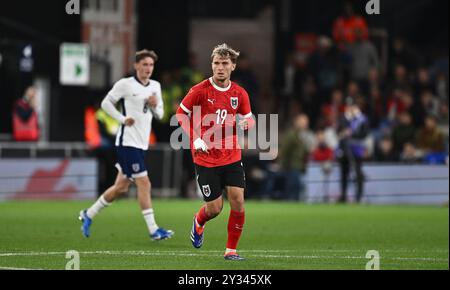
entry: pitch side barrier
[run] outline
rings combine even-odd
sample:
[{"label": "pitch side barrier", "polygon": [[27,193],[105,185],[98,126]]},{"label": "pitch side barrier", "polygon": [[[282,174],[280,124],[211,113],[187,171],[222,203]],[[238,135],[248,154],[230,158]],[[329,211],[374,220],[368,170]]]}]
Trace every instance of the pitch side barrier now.
[{"label": "pitch side barrier", "polygon": [[[21,199],[37,200],[42,199],[72,200],[95,199],[98,195],[99,168],[104,161],[98,151],[91,150],[83,143],[26,143],[0,142],[0,200]],[[183,151],[174,151],[167,145],[162,144],[150,147],[146,160],[154,190],[152,194],[156,197],[178,197],[181,183]],[[130,191],[130,197],[136,193],[133,186]]]},{"label": "pitch side barrier", "polygon": [[[449,170],[448,165],[407,164],[399,163],[378,163],[366,162],[363,167],[365,179],[364,184],[364,195],[362,203],[369,204],[408,204],[441,205],[449,204]],[[307,203],[333,203],[337,201],[340,195],[340,171],[339,164],[333,163],[309,163],[306,173],[302,177],[305,188],[303,194],[300,194],[300,201]],[[246,166],[247,184],[249,188],[249,193],[253,198],[270,199],[283,199],[284,172],[274,162],[260,161],[255,154],[247,154],[243,160]],[[351,172],[348,191],[349,202],[353,202],[355,198],[354,172]],[[265,191],[267,179],[276,175],[272,192]]]}]

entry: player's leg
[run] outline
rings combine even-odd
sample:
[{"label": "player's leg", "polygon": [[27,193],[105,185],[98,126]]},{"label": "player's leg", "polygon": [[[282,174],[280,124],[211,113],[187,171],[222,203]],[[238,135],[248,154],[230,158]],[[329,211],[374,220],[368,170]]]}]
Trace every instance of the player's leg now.
[{"label": "player's leg", "polygon": [[237,249],[240,238],[244,228],[245,220],[244,194],[245,188],[245,176],[243,164],[240,162],[227,166],[224,172],[224,176],[226,187],[227,195],[231,208],[228,225],[228,236],[225,254],[225,259],[230,260],[242,260],[244,259],[237,254]]},{"label": "player's leg", "polygon": [[152,186],[149,179],[146,170],[145,172],[145,176],[135,178],[135,181],[137,189],[137,195],[138,201],[142,211],[143,216],[152,240],[163,240],[171,238],[173,236],[174,232],[170,230],[165,230],[164,228],[160,228],[156,223],[155,218],[155,213],[153,209],[152,201],[151,196],[151,190]]},{"label": "player's leg", "polygon": [[223,206],[223,200],[222,196],[219,196],[216,200],[208,202],[205,203],[205,204],[199,211],[196,215],[197,222],[198,222],[200,226],[204,226],[207,222],[215,218],[222,212]]},{"label": "player's leg", "polygon": [[223,208],[222,187],[220,178],[217,168],[208,168],[196,165],[196,177],[198,185],[206,203],[197,213],[194,217],[193,224],[191,231],[191,237],[192,245],[196,248],[200,248],[203,244],[204,231],[206,223],[219,215]]},{"label": "player's leg", "polygon": [[355,169],[356,180],[356,200],[359,204],[361,201],[363,196],[364,186],[364,174],[362,168],[362,159],[358,157],[355,157],[354,165]]},{"label": "player's leg", "polygon": [[105,202],[109,204],[113,202],[119,197],[124,194],[127,193],[131,184],[131,180],[120,171],[119,171],[115,182],[114,185],[105,191],[102,196]]},{"label": "player's leg", "polygon": [[244,228],[245,220],[244,193],[244,188],[234,187],[226,187],[227,194],[231,209],[229,218],[228,227],[228,236],[225,254],[226,259],[235,260],[239,260],[243,259],[237,254],[237,249],[240,238]]},{"label": "player's leg", "polygon": [[152,204],[151,195],[151,183],[147,175],[146,177],[135,178],[135,183],[137,187],[137,198],[142,211],[146,210],[151,209],[153,208]]},{"label": "player's leg", "polygon": [[339,162],[341,170],[341,178],[340,182],[341,186],[341,195],[338,201],[338,202],[343,203],[347,202],[347,194],[348,180],[350,172],[350,164],[347,156],[344,156],[340,158]]},{"label": "player's leg", "polygon": [[116,199],[122,194],[127,193],[131,181],[119,170],[115,183],[115,184],[105,191],[100,197],[89,209],[81,211],[79,218],[82,222],[82,226],[81,228],[82,232],[85,237],[90,237],[90,229],[93,220],[103,209],[107,207]]}]

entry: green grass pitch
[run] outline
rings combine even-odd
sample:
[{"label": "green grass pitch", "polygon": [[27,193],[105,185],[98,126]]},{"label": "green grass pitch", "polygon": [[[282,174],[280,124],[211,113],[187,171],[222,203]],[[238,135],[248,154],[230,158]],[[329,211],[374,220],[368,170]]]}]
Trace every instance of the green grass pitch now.
[{"label": "green grass pitch", "polygon": [[94,221],[91,238],[85,240],[80,233],[80,222],[76,219],[80,210],[89,206],[91,202],[10,202],[0,203],[0,269],[53,269],[64,270],[68,261],[65,253],[71,249],[80,252],[80,269],[113,269],[204,270],[215,269],[238,270],[331,269],[364,269],[369,259],[365,257],[368,250],[377,250],[380,254],[380,269],[449,269],[449,207],[338,205],[311,205],[276,202],[246,202],[246,224],[240,244],[240,253],[248,260],[240,262],[225,261],[222,256],[226,241],[229,206],[225,206],[223,214],[206,226],[204,247],[199,250],[192,248],[189,238],[193,215],[203,203],[199,201],[165,200],[156,199],[154,205],[158,224],[176,232],[175,236],[170,240],[159,242],[150,241],[137,202],[132,200],[118,201],[99,215]]}]

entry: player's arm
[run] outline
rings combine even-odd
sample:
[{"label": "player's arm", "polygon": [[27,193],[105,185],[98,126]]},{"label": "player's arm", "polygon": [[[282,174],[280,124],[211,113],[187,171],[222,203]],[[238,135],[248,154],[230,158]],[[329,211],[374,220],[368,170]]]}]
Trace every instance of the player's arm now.
[{"label": "player's arm", "polygon": [[159,120],[161,120],[164,116],[164,105],[162,95],[161,85],[159,85],[156,94],[156,96],[151,96],[149,99],[150,108],[152,112],[154,117]]},{"label": "player's arm", "polygon": [[107,95],[102,102],[101,106],[104,111],[113,118],[122,124],[127,125],[125,126],[130,126],[134,125],[135,121],[134,119],[125,116],[117,110],[116,105],[120,99],[125,98],[125,87],[124,89],[125,84],[123,82],[119,81]]},{"label": "player's arm", "polygon": [[241,120],[239,121],[239,125],[241,129],[245,131],[248,130],[253,129],[256,124],[256,122],[253,115],[251,110],[251,106],[248,94],[245,90],[243,90],[242,94],[242,99],[241,104],[238,111],[238,114]]},{"label": "player's arm", "polygon": [[181,103],[176,113],[176,117],[178,122],[185,132],[193,142],[194,149],[199,150],[204,152],[208,152],[208,148],[205,142],[201,138],[200,134],[196,128],[192,128],[195,127],[191,125],[192,121],[192,112],[195,105],[198,105],[198,97],[195,92],[191,90]]}]

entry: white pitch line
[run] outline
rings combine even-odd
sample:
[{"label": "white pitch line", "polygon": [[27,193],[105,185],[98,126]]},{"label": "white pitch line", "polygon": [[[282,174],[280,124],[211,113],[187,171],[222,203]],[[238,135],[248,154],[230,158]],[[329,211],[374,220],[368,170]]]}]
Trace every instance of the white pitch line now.
[{"label": "white pitch line", "polygon": [[[112,250],[108,251],[82,251],[78,253],[83,254],[104,254],[115,255],[128,254],[132,255],[147,254],[181,254],[185,253],[192,254],[192,251],[187,250],[183,251],[184,250],[176,251],[151,251],[145,250],[123,251]],[[27,252],[5,253],[0,253],[0,257],[17,256],[38,256],[65,255],[67,252]],[[279,253],[296,252],[293,250],[242,250],[239,252],[256,253]],[[202,251],[202,253],[223,253],[223,251],[215,250],[211,250],[207,251]]]},{"label": "white pitch line", "polygon": [[[201,253],[194,253],[187,251],[114,251],[80,251],[80,255],[119,255],[142,256],[140,255],[149,256],[175,256],[194,257],[211,256],[207,253],[221,253],[221,251],[205,251]],[[368,259],[364,256],[341,256],[319,255],[284,255],[254,254],[250,254],[247,256],[258,258],[297,259],[348,259],[346,260],[355,259]],[[426,262],[448,262],[448,259],[444,259],[428,257],[384,257],[380,257],[385,260],[419,261]],[[65,255],[66,252],[27,252],[23,253],[0,253],[0,257],[27,256],[42,256],[61,255]],[[253,253],[276,253],[281,251],[266,251],[258,250],[254,251],[250,250],[240,252]]]},{"label": "white pitch line", "polygon": [[21,271],[30,270],[43,270],[41,269],[24,268],[10,267],[6,267],[0,266],[0,270],[23,270]]}]

